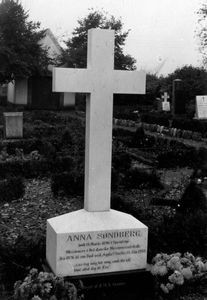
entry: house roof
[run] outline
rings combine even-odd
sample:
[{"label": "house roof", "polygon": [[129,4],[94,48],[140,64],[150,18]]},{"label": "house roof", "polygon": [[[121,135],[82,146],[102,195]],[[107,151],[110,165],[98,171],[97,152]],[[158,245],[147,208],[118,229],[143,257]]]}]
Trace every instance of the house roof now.
[{"label": "house roof", "polygon": [[45,35],[44,36],[39,42],[39,44],[41,44],[43,48],[48,48],[48,51],[51,56],[57,56],[61,54],[62,53],[62,49],[56,38],[52,32],[48,27],[45,31]]}]

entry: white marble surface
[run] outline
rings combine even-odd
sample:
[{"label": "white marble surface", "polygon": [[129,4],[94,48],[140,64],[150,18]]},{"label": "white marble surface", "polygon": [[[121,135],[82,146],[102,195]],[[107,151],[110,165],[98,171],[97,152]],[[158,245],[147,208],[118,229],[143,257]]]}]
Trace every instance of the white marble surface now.
[{"label": "white marble surface", "polygon": [[165,101],[163,102],[162,103],[162,110],[165,111],[170,111],[170,102],[169,101]]},{"label": "white marble surface", "polygon": [[47,260],[54,273],[59,276],[74,276],[142,269],[146,268],[147,252],[147,240],[148,228],[132,216],[114,210],[110,210],[111,172],[112,128],[113,102],[113,93],[119,93],[144,94],[146,77],[144,71],[120,71],[114,70],[114,30],[91,29],[88,33],[87,69],[53,68],[53,91],[68,93],[86,93],[86,140],[85,163],[85,178],[84,209],[47,220],[47,231],[46,254]]},{"label": "white marble surface", "polygon": [[146,226],[130,215],[113,210],[105,212],[88,212],[83,209],[75,212],[70,213],[57,217],[48,220],[47,225],[47,245],[46,254],[47,260],[54,273],[59,276],[73,276],[93,274],[142,269],[146,269],[147,253],[147,238],[148,230]]},{"label": "white marble surface", "polygon": [[53,68],[53,91],[57,92],[88,93],[86,103],[86,143],[85,166],[85,197],[84,206],[87,211],[106,211],[110,209],[111,172],[112,125],[113,103],[113,93],[145,94],[145,89],[146,75],[144,71],[126,71],[114,70],[114,30],[92,29],[88,31],[87,69]]}]

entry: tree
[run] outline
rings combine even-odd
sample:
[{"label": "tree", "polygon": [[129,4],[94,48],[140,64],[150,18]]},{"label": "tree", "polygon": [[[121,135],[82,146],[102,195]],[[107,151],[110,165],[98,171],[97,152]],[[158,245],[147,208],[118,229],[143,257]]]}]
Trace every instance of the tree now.
[{"label": "tree", "polygon": [[74,67],[85,68],[87,65],[87,33],[90,28],[115,29],[115,69],[120,69],[131,70],[135,69],[135,60],[132,56],[123,54],[123,48],[125,44],[125,41],[130,31],[122,32],[123,26],[121,19],[117,19],[113,16],[107,18],[106,14],[99,11],[95,11],[92,9],[87,16],[82,19],[78,20],[78,26],[73,30],[72,37],[66,43],[67,48],[64,52],[61,58],[62,63],[66,63],[68,67]]},{"label": "tree", "polygon": [[164,78],[162,78],[161,82],[162,88],[163,88],[171,94],[173,81],[175,79],[179,79],[183,80],[183,86],[187,103],[191,101],[195,102],[195,96],[198,95],[203,95],[207,93],[207,84],[206,86],[207,78],[207,72],[204,68],[200,68],[186,65],[187,66],[185,66],[181,68],[177,68],[175,71]]},{"label": "tree", "polygon": [[2,0],[0,3],[0,83],[9,82],[18,77],[27,77],[35,74],[39,74],[46,71],[50,60],[47,55],[47,50],[41,48],[41,47],[38,43],[40,39],[44,36],[44,30],[39,30],[40,26],[40,23],[35,23],[31,21],[28,21],[28,14],[24,10],[18,0]]},{"label": "tree", "polygon": [[198,32],[197,30],[200,43],[200,51],[202,55],[203,59],[203,62],[204,66],[207,66],[207,4],[203,4],[201,8],[197,11],[199,17],[198,21],[199,25]]}]

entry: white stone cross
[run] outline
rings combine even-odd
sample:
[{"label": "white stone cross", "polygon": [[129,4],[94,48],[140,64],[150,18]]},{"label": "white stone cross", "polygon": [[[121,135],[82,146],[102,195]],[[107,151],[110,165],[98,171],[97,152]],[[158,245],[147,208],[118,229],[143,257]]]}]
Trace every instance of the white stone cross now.
[{"label": "white stone cross", "polygon": [[113,100],[113,93],[128,94],[145,94],[145,86],[146,76],[144,71],[128,71],[114,70],[114,31],[105,29],[89,29],[88,34],[87,63],[87,69],[65,68],[53,68],[53,92],[87,93],[86,108],[86,134],[85,167],[85,185],[84,206],[85,210],[92,212],[99,211],[110,211],[111,172],[112,132]]},{"label": "white stone cross", "polygon": [[166,103],[169,98],[169,96],[167,92],[164,92],[164,96],[163,94],[161,98],[164,99],[164,103],[165,101]]}]

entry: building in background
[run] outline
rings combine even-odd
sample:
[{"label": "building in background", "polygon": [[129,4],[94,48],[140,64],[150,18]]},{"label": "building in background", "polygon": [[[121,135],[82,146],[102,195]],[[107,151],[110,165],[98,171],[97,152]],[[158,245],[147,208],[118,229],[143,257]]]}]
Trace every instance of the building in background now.
[{"label": "building in background", "polygon": [[48,75],[44,76],[34,76],[27,78],[18,78],[13,82],[9,82],[7,89],[7,101],[14,104],[25,105],[31,108],[36,109],[59,109],[63,107],[75,107],[75,96],[68,93],[58,93],[52,92],[52,69],[58,62],[58,57],[62,54],[62,49],[57,40],[49,28],[45,30],[45,35],[39,42],[42,48],[46,49],[50,58],[54,61],[54,65],[48,65]]}]

